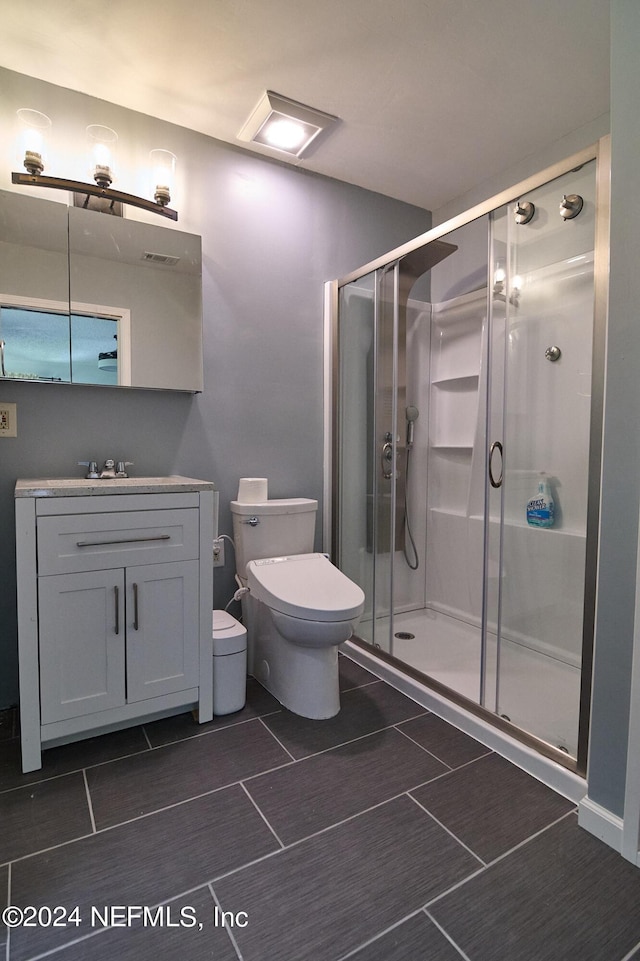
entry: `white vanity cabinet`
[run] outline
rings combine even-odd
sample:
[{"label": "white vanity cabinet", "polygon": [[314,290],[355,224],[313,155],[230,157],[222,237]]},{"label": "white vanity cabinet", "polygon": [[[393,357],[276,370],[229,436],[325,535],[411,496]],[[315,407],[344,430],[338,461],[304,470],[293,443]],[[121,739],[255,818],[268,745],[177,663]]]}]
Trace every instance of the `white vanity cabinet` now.
[{"label": "white vanity cabinet", "polygon": [[212,548],[215,523],[213,485],[207,482],[177,477],[110,481],[18,481],[16,499],[21,737],[24,772],[41,767],[41,748],[196,706],[200,723],[212,718],[212,658],[211,625]]}]

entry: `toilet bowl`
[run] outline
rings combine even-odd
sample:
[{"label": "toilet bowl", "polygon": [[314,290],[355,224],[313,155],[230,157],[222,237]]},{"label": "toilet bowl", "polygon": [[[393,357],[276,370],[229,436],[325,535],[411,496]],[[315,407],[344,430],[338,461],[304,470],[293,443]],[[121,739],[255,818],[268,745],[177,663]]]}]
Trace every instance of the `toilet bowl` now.
[{"label": "toilet bowl", "polygon": [[333,565],[323,553],[310,553],[251,560],[246,565],[253,675],[287,708],[301,716],[318,719],[333,717],[339,710],[338,645],[351,637],[364,608],[364,592]]}]

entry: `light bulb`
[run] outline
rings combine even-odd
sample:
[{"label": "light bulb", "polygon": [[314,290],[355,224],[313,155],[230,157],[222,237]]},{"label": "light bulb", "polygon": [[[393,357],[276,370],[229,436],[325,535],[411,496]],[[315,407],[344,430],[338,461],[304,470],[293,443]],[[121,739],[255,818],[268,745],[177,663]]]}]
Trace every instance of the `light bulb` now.
[{"label": "light bulb", "polygon": [[17,111],[19,130],[19,144],[20,160],[29,173],[35,175],[42,174],[45,165],[47,142],[47,138],[51,128],[51,120],[45,115],[35,110],[22,108]]},{"label": "light bulb", "polygon": [[162,149],[155,149],[150,151],[149,158],[151,170],[151,188],[155,202],[163,206],[170,202],[175,183],[176,156],[168,150]]},{"label": "light bulb", "polygon": [[116,132],[110,128],[100,125],[89,125],[86,130],[90,164],[90,175],[100,187],[106,188],[110,186],[114,178],[114,170],[115,158],[118,136]]},{"label": "light bulb", "polygon": [[265,139],[273,146],[285,150],[292,150],[299,146],[305,138],[306,134],[305,128],[301,124],[289,119],[280,119],[274,121],[269,124],[265,131]]}]

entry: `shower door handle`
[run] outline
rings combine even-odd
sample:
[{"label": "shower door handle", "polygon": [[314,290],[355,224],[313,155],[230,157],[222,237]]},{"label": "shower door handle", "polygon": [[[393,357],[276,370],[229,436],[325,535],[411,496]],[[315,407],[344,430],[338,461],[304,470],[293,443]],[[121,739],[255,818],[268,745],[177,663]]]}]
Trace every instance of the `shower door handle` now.
[{"label": "shower door handle", "polygon": [[[502,486],[503,476],[503,448],[500,441],[494,441],[491,445],[489,453],[488,464],[488,470],[490,483],[493,488],[499,488]],[[493,455],[496,449],[500,451],[500,474],[497,480],[494,478],[492,465]]]}]

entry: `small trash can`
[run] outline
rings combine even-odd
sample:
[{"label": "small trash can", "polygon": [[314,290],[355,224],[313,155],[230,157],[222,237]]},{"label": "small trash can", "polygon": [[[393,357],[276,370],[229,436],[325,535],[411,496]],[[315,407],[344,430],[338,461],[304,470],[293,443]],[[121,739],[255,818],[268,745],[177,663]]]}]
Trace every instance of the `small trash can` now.
[{"label": "small trash can", "polygon": [[244,707],[246,698],[247,649],[247,630],[232,615],[222,610],[213,610],[212,615],[213,666],[213,715],[226,715],[240,710]]}]

